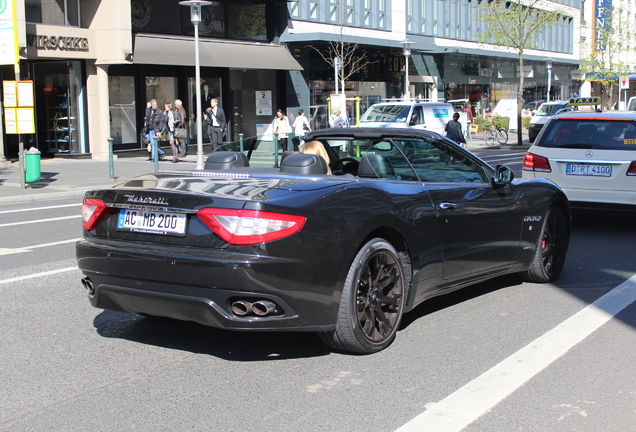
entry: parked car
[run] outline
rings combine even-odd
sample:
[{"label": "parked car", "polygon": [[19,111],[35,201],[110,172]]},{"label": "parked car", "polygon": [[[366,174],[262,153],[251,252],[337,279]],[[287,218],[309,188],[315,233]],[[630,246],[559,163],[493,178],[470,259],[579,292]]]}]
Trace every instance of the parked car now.
[{"label": "parked car", "polygon": [[549,118],[550,116],[564,112],[573,110],[573,107],[568,104],[568,101],[555,101],[553,102],[545,102],[537,109],[530,121],[528,133],[530,143],[534,142],[537,136]]},{"label": "parked car", "polygon": [[372,105],[364,114],[360,120],[360,127],[380,127],[403,128],[425,129],[443,134],[447,122],[450,120],[453,113],[453,107],[450,103],[436,102],[386,102]]},{"label": "parked car", "polygon": [[576,111],[550,117],[543,130],[526,154],[523,167],[523,178],[544,178],[552,181],[561,187],[574,206],[587,209],[611,209],[636,211],[636,113],[623,111],[601,112]]},{"label": "parked car", "polygon": [[632,97],[631,96],[626,105],[626,109],[630,111],[636,111],[636,96]]},{"label": "parked car", "polygon": [[[192,321],[219,328],[248,331],[315,331],[330,348],[353,353],[372,353],[384,349],[394,340],[404,314],[429,298],[505,274],[518,274],[524,281],[551,282],[560,276],[565,262],[570,234],[570,209],[566,197],[556,185],[546,180],[515,181],[512,171],[504,166],[492,167],[463,148],[434,132],[405,128],[342,128],[311,131],[306,139],[319,141],[328,157],[296,152],[283,153],[280,168],[257,166],[272,150],[250,147],[244,151],[216,151],[207,160],[204,170],[151,173],[111,187],[87,192],[82,207],[83,238],[76,246],[78,264],[90,303],[96,308]],[[348,156],[341,158],[329,143],[334,140],[347,142]],[[326,175],[328,164],[334,175]]]}]

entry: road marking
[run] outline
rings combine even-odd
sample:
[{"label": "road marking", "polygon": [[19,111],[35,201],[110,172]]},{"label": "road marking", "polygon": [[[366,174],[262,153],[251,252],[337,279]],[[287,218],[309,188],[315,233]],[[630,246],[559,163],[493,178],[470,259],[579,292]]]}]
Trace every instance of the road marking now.
[{"label": "road marking", "polygon": [[64,244],[73,243],[82,239],[80,238],[74,238],[76,239],[65,240],[30,246],[26,247],[18,248],[0,248],[0,256],[16,254],[21,253],[30,252],[34,249]]},{"label": "road marking", "polygon": [[81,203],[76,203],[74,204],[62,205],[56,206],[40,207],[36,208],[20,209],[12,210],[0,211],[0,214],[12,213],[21,212],[33,211],[40,210],[44,210],[53,209],[71,207],[84,205]]},{"label": "road marking", "polygon": [[636,300],[636,274],[600,298],[596,301],[483,374],[434,405],[401,427],[395,432],[458,432],[477,419],[567,352]]},{"label": "road marking", "polygon": [[24,221],[4,224],[0,224],[0,227],[7,227],[11,226],[24,225],[34,223],[47,222],[63,220],[71,219],[80,218],[83,216],[81,215],[72,215],[74,216],[69,216],[53,218],[43,219],[28,221]]},{"label": "road marking", "polygon": [[78,267],[68,267],[66,268],[58,269],[29,275],[12,278],[8,279],[0,280],[0,285],[18,282],[35,278],[67,272],[75,270],[78,270]]}]

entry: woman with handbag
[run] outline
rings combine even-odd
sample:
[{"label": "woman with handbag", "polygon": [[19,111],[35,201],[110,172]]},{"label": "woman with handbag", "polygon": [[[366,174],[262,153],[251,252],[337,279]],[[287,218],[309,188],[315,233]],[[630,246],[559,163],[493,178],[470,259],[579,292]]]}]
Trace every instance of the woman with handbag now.
[{"label": "woman with handbag", "polygon": [[278,109],[275,117],[272,123],[273,129],[273,134],[277,137],[279,148],[275,150],[282,149],[283,151],[287,150],[287,144],[288,134],[292,132],[291,127],[287,117],[281,109]]},{"label": "woman with handbag", "polygon": [[173,156],[171,162],[175,163],[179,161],[178,154],[178,150],[174,138],[175,122],[174,120],[173,107],[171,103],[165,103],[164,107],[164,111],[162,119],[162,124],[161,133],[166,135],[166,139],[169,140]]}]

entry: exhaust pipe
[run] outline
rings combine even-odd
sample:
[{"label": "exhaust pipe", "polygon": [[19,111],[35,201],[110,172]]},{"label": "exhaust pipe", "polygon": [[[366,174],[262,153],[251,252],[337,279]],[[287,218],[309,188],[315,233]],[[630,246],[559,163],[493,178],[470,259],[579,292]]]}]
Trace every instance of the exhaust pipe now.
[{"label": "exhaust pipe", "polygon": [[231,304],[231,309],[234,314],[238,316],[244,316],[248,314],[252,309],[252,302],[247,301],[243,300],[239,300],[234,302]]},{"label": "exhaust pipe", "polygon": [[91,278],[86,277],[82,279],[81,278],[81,282],[84,287],[88,292],[89,295],[94,295],[95,291],[94,285],[90,279]]},{"label": "exhaust pipe", "polygon": [[253,313],[259,316],[265,316],[275,312],[276,310],[276,304],[270,301],[266,300],[261,300],[253,303],[251,309]]}]

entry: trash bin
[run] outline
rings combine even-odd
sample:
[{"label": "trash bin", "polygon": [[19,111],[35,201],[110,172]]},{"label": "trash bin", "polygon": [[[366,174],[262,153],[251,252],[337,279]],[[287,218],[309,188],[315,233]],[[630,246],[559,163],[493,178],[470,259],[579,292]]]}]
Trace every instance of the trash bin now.
[{"label": "trash bin", "polygon": [[40,179],[41,175],[41,166],[40,164],[41,152],[36,149],[32,148],[24,151],[25,169],[25,182],[36,182]]}]

